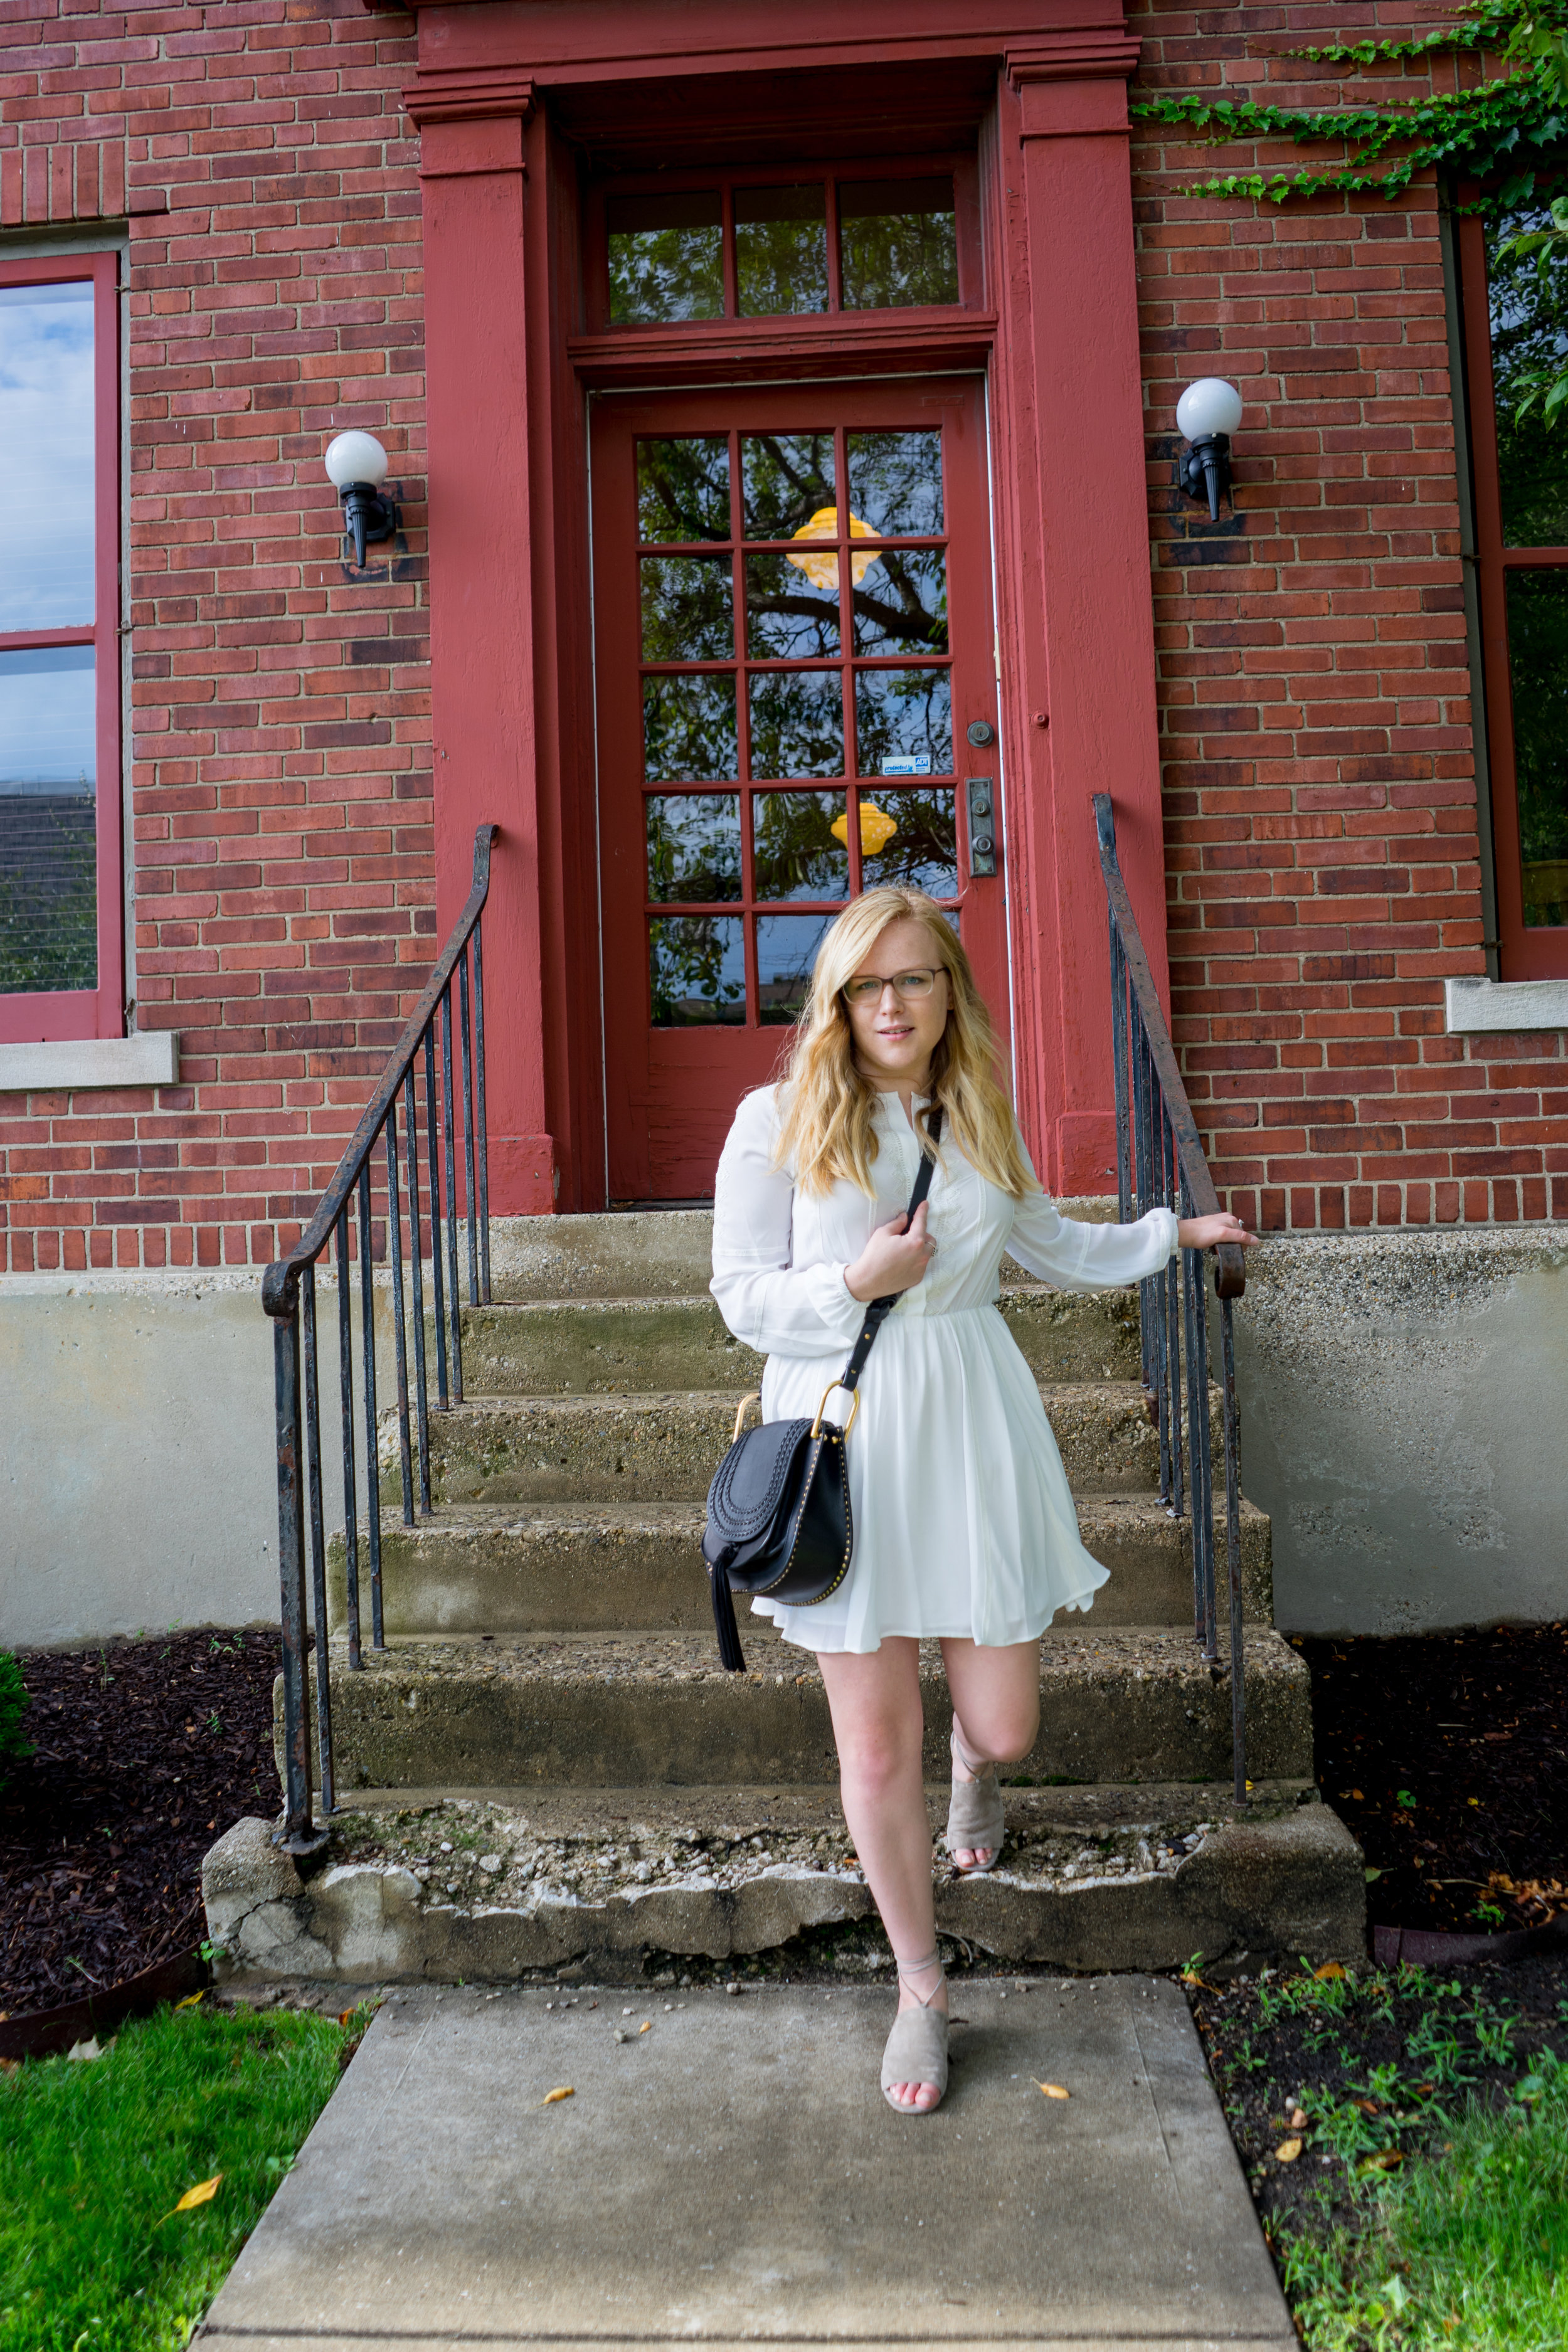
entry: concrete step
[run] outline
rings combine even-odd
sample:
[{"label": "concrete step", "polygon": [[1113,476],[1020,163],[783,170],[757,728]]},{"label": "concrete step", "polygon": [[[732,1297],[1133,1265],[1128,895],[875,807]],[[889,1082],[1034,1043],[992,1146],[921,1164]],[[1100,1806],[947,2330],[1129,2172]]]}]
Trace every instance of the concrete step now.
[{"label": "concrete step", "polygon": [[[821,1781],[833,1776],[835,1753],[826,1702],[816,1660],[754,1620],[745,1634],[749,1674],[721,1671],[711,1636],[695,1633],[476,1641],[404,1641],[365,1654],[363,1671],[349,1672],[341,1652],[332,1658],[334,1738],[340,1788],[746,1783]],[[1042,1727],[1034,1749],[1017,1769],[1029,1781],[1216,1780],[1230,1769],[1229,1682],[1205,1668],[1188,1633],[1168,1628],[1047,1633],[1042,1643]],[[1252,1627],[1246,1636],[1248,1762],[1253,1777],[1310,1777],[1313,1752],[1307,1665],[1270,1628]],[[952,1712],[937,1644],[921,1645],[928,1772],[940,1772]]]},{"label": "concrete step", "polygon": [[[658,1785],[361,1792],[333,1822],[326,1866],[300,1883],[259,1822],[240,1822],[210,1852],[203,1873],[209,1933],[241,1975],[363,1981],[495,1981],[542,1969],[610,1981],[673,1986],[690,1964],[774,1952],[787,1967],[828,1968],[847,1979],[890,1978],[891,1963],[831,1784],[671,1788]],[[1364,1870],[1361,1849],[1307,1780],[1258,1779],[1247,1807],[1235,1806],[1228,1783],[1008,1789],[1006,1838],[998,1868],[984,1879],[959,1880],[937,1860],[937,1920],[948,1954],[1090,1971],[1174,1968],[1198,1953],[1208,1969],[1364,1958]],[[944,1829],[947,1790],[932,1785],[927,1798],[933,1839]]]},{"label": "concrete step", "polygon": [[[564,1504],[449,1506],[408,1529],[399,1517],[383,1520],[384,1624],[391,1636],[527,1635],[543,1633],[700,1631],[710,1624],[709,1587],[699,1552],[703,1519],[698,1502],[591,1506]],[[1093,1626],[1191,1624],[1193,1612],[1190,1517],[1178,1522],[1152,1496],[1085,1498],[1079,1505],[1079,1527],[1087,1547],[1112,1573],[1091,1612]],[[1269,1520],[1244,1500],[1239,1520],[1247,1617],[1268,1624],[1272,1619]],[[341,1633],[345,1621],[345,1553],[341,1533],[329,1547],[329,1606],[331,1630]],[[1222,1518],[1215,1534],[1223,1577],[1226,1537]],[[368,1624],[367,1591],[361,1605]]]},{"label": "concrete step", "polygon": [[[465,1388],[469,1394],[540,1394],[755,1387],[760,1381],[763,1359],[730,1335],[705,1288],[693,1297],[584,1297],[509,1302],[463,1311],[461,1327]],[[1079,1297],[1024,1283],[1005,1287],[999,1305],[1013,1337],[1037,1376],[1059,1381],[1137,1380],[1140,1370],[1137,1294],[1122,1290]]]},{"label": "concrete step", "polygon": [[[443,1503],[701,1501],[732,1436],[739,1390],[542,1396],[479,1396],[470,1392],[464,1405],[430,1418],[431,1501]],[[1145,1395],[1135,1381],[1043,1384],[1042,1396],[1074,1495],[1153,1493],[1159,1486],[1159,1444]],[[380,1429],[383,1499],[401,1504],[396,1416],[386,1414]],[[1217,1418],[1218,1391],[1210,1391]]]}]

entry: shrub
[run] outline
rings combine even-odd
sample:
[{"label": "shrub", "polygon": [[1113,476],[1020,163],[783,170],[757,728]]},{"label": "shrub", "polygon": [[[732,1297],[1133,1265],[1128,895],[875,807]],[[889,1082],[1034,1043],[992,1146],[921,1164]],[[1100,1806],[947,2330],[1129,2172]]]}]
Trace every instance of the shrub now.
[{"label": "shrub", "polygon": [[7,1764],[31,1755],[32,1748],[22,1737],[21,1726],[23,1717],[31,1702],[23,1682],[20,1665],[13,1654],[0,1651],[0,1789],[5,1785]]}]

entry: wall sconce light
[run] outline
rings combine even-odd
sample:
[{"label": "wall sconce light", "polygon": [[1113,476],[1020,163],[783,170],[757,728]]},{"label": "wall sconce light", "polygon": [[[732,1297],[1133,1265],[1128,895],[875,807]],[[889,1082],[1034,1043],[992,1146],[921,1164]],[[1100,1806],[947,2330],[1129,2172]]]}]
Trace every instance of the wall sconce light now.
[{"label": "wall sconce light", "polygon": [[1179,464],[1179,483],[1185,495],[1197,500],[1206,497],[1211,520],[1218,523],[1221,492],[1232,499],[1228,437],[1238,427],[1244,409],[1241,397],[1235,386],[1224,379],[1204,378],[1189,385],[1181,396],[1176,408],[1177,427],[1190,446]]},{"label": "wall sconce light", "polygon": [[343,502],[345,531],[353,540],[357,569],[364,570],[366,543],[392,538],[401,528],[401,508],[397,500],[379,495],[389,467],[386,453],[374,435],[353,429],[339,435],[329,444],[324,457],[325,470]]}]

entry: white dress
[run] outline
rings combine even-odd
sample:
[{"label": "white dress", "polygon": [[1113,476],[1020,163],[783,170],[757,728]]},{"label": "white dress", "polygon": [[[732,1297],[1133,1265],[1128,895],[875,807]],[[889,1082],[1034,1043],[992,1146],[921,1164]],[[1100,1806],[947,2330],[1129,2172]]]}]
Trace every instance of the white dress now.
[{"label": "white dress", "polygon": [[[830,1600],[807,1608],[753,1599],[752,1612],[772,1617],[787,1640],[815,1651],[875,1652],[884,1636],[969,1637],[987,1646],[1038,1637],[1059,1608],[1086,1610],[1109,1574],[1081,1546],[1072,1498],[1035,1379],[995,1305],[1004,1253],[1057,1288],[1083,1292],[1132,1282],[1163,1267],[1177,1247],[1177,1217],[1163,1207],[1128,1227],[1066,1221],[1041,1192],[1016,1201],[979,1176],[947,1137],[929,1194],[928,1227],[936,1251],[923,1282],[902,1294],[879,1330],[859,1385],[860,1410],[847,1449],[855,1541],[850,1573]],[[874,1202],[847,1181],[816,1198],[796,1193],[790,1169],[774,1164],[778,1088],[763,1087],[743,1098],[721,1157],[715,1188],[712,1291],[729,1329],[767,1359],[762,1398],[765,1420],[812,1416],[858,1334],[862,1308],[843,1280],[872,1231],[908,1207],[920,1150],[896,1092],[879,1096]]]}]

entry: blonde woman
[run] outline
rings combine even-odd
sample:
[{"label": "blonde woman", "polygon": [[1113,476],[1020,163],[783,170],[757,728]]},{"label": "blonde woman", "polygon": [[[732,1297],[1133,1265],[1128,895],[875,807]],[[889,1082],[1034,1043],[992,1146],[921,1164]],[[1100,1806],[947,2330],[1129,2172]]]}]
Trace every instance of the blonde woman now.
[{"label": "blonde woman", "polygon": [[[856,1543],[849,1575],[829,1601],[806,1608],[753,1601],[787,1640],[817,1653],[838,1748],[844,1814],[897,1962],[900,2000],[880,2073],[884,2095],[900,2113],[930,2113],[947,2081],[947,1991],[936,1948],[931,1834],[923,1791],[919,1641],[940,1640],[953,1708],[948,1853],[962,1873],[990,1869],[1005,1835],[996,1764],[1026,1756],[1038,1728],[1040,1635],[1059,1609],[1086,1610],[1108,1574],[1081,1547],[1073,1504],[1037,1384],[995,1306],[1004,1252],[1058,1288],[1088,1291],[1152,1275],[1178,1249],[1253,1240],[1230,1214],[1180,1222],[1163,1208],[1124,1228],[1065,1221],[1039,1188],[995,1069],[994,1034],[960,940],[934,902],[915,890],[884,887],[853,900],[824,937],[784,1082],[744,1097],[722,1152],[716,1182],[712,1290],[730,1330],[765,1357],[763,1417],[812,1416],[858,1331],[864,1302],[899,1292],[868,1364],[847,1460]],[[928,1113],[945,1114],[929,1198],[905,1227]]]}]

